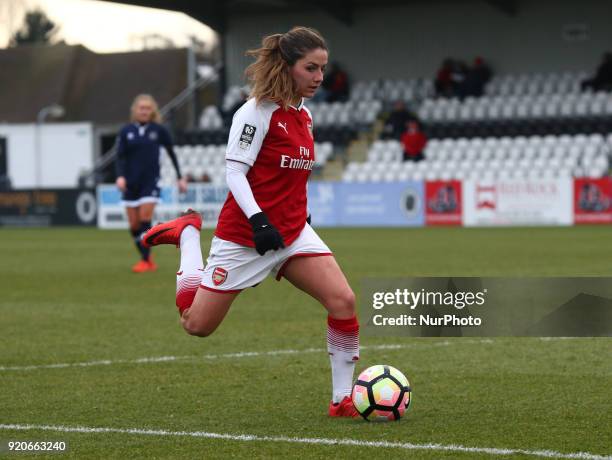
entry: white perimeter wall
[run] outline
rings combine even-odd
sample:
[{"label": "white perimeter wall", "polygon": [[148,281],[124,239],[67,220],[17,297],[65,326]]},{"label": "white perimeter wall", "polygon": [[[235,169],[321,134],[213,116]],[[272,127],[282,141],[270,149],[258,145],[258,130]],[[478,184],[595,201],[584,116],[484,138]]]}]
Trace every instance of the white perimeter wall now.
[{"label": "white perimeter wall", "polygon": [[19,189],[39,187],[44,188],[72,188],[77,186],[80,173],[93,167],[93,126],[89,123],[46,123],[40,126],[40,184],[37,185],[36,124],[0,124],[0,136],[7,138],[7,163],[8,175],[11,180],[13,188]]},{"label": "white perimeter wall", "polygon": [[[314,8],[298,14],[237,14],[230,18],[226,43],[229,84],[243,84],[243,70],[249,61],[244,56],[244,51],[259,44],[262,36],[270,33],[285,32],[295,25],[306,25],[319,29],[326,38],[331,49],[331,59],[341,62],[355,80],[433,76],[443,58],[449,56],[470,60],[479,55],[491,60],[497,73],[508,73],[595,70],[603,51],[612,50],[612,2],[607,0],[517,0],[520,12],[514,17],[508,16],[481,0],[450,0],[431,2],[415,2],[406,6],[357,8],[354,13],[354,25],[348,27]],[[563,37],[563,28],[569,24],[587,24],[590,38],[586,41],[568,42]]]}]

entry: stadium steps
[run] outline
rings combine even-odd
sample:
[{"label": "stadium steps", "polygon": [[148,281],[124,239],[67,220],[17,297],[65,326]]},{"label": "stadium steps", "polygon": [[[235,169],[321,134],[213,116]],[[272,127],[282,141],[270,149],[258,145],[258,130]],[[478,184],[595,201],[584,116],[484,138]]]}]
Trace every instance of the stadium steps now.
[{"label": "stadium steps", "polygon": [[371,141],[367,139],[363,138],[351,143],[348,148],[346,157],[348,161],[361,162],[365,162],[368,157],[368,152],[371,145]]},{"label": "stadium steps", "polygon": [[342,175],[344,170],[344,163],[343,158],[337,157],[332,160],[329,160],[325,165],[322,171],[320,178],[321,180],[330,181],[337,181],[342,179]]}]

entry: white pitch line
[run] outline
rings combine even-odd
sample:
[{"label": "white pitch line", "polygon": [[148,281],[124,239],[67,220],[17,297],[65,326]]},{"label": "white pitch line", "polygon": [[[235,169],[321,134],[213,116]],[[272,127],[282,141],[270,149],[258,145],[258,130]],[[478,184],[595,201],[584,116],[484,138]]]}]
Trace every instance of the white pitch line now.
[{"label": "white pitch line", "polygon": [[[104,366],[120,364],[143,364],[178,361],[216,360],[218,359],[241,358],[298,354],[311,353],[320,353],[327,352],[327,349],[321,348],[310,348],[301,350],[293,349],[284,349],[265,351],[248,351],[229,353],[217,354],[174,356],[146,357],[128,360],[127,359],[111,360],[99,360],[82,362],[16,366],[0,366],[0,372],[17,371],[29,371],[47,369],[61,369],[77,367],[83,367]],[[425,348],[440,347],[461,344],[483,344],[494,343],[489,339],[481,339],[475,340],[467,339],[464,339],[454,342],[446,340],[441,342],[428,343],[394,344],[387,344],[367,346],[361,346],[361,350],[388,350],[412,348]]]},{"label": "white pitch line", "polygon": [[244,442],[262,442],[285,443],[337,446],[348,446],[386,448],[408,450],[421,450],[468,453],[478,453],[503,456],[514,455],[525,455],[537,457],[551,458],[595,460],[612,460],[612,456],[606,455],[599,455],[586,452],[565,453],[551,450],[536,450],[505,448],[471,447],[453,444],[447,445],[432,443],[421,444],[384,441],[365,441],[353,439],[315,438],[305,438],[281,436],[264,436],[248,434],[233,434],[198,431],[194,432],[129,428],[89,427],[77,427],[42,425],[0,424],[0,430],[29,431],[35,430],[68,433],[112,433],[151,436],[166,436],[217,439]]},{"label": "white pitch line", "polygon": [[[217,354],[174,356],[142,357],[134,359],[100,360],[81,362],[15,366],[0,366],[0,372],[19,371],[28,371],[48,369],[61,369],[77,367],[84,367],[105,366],[121,364],[148,364],[164,362],[208,360],[270,356],[325,352],[328,350],[321,348],[309,348],[300,350],[294,349],[283,349],[267,351],[247,351]],[[458,337],[451,341],[447,340],[433,343],[425,342],[405,344],[387,344],[367,346],[361,346],[361,350],[388,350],[414,348],[431,348],[465,344],[491,344],[496,342],[491,339],[470,339]],[[554,341],[577,339],[572,337],[543,337],[538,340],[549,342]]]}]

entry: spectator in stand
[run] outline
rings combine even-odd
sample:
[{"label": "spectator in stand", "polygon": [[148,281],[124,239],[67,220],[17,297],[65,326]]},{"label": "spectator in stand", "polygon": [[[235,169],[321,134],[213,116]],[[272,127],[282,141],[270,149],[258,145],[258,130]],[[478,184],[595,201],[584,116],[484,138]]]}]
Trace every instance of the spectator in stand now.
[{"label": "spectator in stand", "polygon": [[452,59],[446,58],[442,63],[441,67],[437,72],[435,83],[435,89],[437,97],[452,97],[452,85],[451,74],[453,69],[454,63]]},{"label": "spectator in stand", "polygon": [[401,142],[404,152],[404,161],[412,161],[417,162],[424,159],[424,152],[427,142],[427,138],[421,129],[420,125],[417,121],[413,120],[406,123],[406,131],[401,136]]},{"label": "spectator in stand", "polygon": [[223,118],[224,120],[224,125],[229,127],[231,125],[233,117],[237,110],[246,102],[249,97],[249,92],[248,87],[242,87],[240,94],[240,99],[225,113]]},{"label": "spectator in stand", "polygon": [[343,102],[348,100],[349,92],[349,81],[347,73],[343,70],[337,62],[333,62],[330,67],[330,71],[325,77],[322,85],[326,92],[327,102],[334,102],[339,101]]},{"label": "spectator in stand", "polygon": [[475,57],[472,68],[469,68],[465,79],[464,90],[465,96],[479,97],[483,96],[485,87],[492,77],[492,72],[490,68],[481,57]]},{"label": "spectator in stand", "polygon": [[583,81],[581,85],[583,91],[590,89],[594,91],[612,91],[612,52],[606,52],[602,58],[602,61],[599,66],[594,77]]},{"label": "spectator in stand", "polygon": [[383,129],[382,137],[386,139],[392,138],[399,140],[402,134],[406,129],[406,125],[408,121],[419,121],[417,116],[406,107],[404,101],[400,100],[395,102]]},{"label": "spectator in stand", "polygon": [[454,61],[451,73],[451,97],[457,97],[462,100],[466,97],[467,93],[466,82],[467,78],[468,68],[464,61]]}]

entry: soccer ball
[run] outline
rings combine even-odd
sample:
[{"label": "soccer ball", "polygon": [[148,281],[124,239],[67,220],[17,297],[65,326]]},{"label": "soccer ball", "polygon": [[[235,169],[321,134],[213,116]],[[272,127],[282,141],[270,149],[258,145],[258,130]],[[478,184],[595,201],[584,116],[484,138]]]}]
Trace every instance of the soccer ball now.
[{"label": "soccer ball", "polygon": [[363,418],[369,421],[380,420],[399,420],[409,408],[411,400],[411,389],[408,379],[396,368],[386,365],[375,365],[364,370],[359,376],[353,386],[351,397],[354,405]]}]

